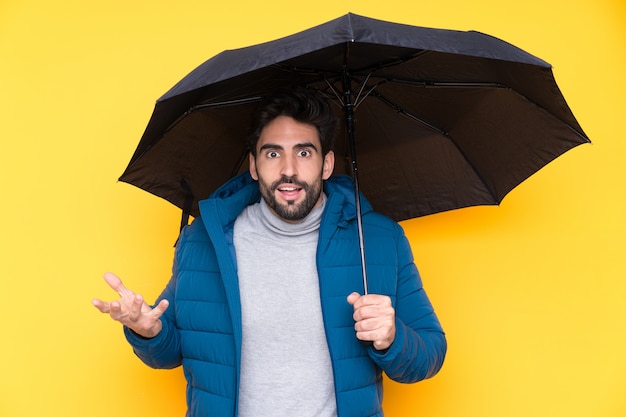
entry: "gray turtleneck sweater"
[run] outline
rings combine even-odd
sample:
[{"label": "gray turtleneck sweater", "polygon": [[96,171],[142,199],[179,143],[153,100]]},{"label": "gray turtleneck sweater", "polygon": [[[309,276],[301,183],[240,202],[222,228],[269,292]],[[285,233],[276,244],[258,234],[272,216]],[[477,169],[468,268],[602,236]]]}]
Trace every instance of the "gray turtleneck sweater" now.
[{"label": "gray turtleneck sweater", "polygon": [[326,200],[325,195],[322,204],[314,209],[302,222],[295,224],[285,222],[274,215],[263,200],[258,204],[247,207],[235,221],[234,239],[241,296],[243,337],[239,399],[239,417],[288,416],[306,417],[311,416],[329,417],[337,415],[332,370],[322,317],[316,261],[316,255],[319,227]]}]

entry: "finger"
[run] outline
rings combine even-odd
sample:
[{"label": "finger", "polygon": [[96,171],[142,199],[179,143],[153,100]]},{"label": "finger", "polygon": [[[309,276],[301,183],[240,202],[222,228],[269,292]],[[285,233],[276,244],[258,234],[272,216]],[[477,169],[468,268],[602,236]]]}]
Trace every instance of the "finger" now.
[{"label": "finger", "polygon": [[121,280],[121,279],[114,274],[110,272],[108,272],[104,274],[104,279],[110,287],[121,295],[126,289]]},{"label": "finger", "polygon": [[356,334],[358,339],[361,340],[368,341],[372,341],[376,340],[376,333],[373,331],[357,331]]},{"label": "finger", "polygon": [[376,342],[378,338],[377,332],[373,331],[356,331],[355,334],[357,339],[364,342]]},{"label": "finger", "polygon": [[387,333],[387,329],[391,327],[392,323],[385,318],[377,317],[375,318],[370,318],[361,320],[355,323],[355,330],[358,332],[379,332],[383,334]]},{"label": "finger", "polygon": [[392,303],[390,297],[384,295],[371,294],[360,297],[355,305],[355,310],[363,309],[364,311],[362,313],[364,317],[371,317],[379,315],[383,312],[393,308]]},{"label": "finger", "polygon": [[142,296],[138,294],[136,294],[133,298],[132,302],[129,309],[129,319],[132,321],[136,321],[141,317],[144,301]]},{"label": "finger", "polygon": [[102,301],[98,299],[94,299],[93,298],[92,303],[101,313],[109,313],[110,309],[110,304],[107,302]]},{"label": "finger", "polygon": [[379,350],[382,349],[386,349],[391,343],[395,337],[395,332],[393,328],[383,327],[375,327],[370,329],[362,328],[356,332],[357,339],[364,341],[373,342],[374,347]]},{"label": "finger", "polygon": [[367,332],[373,330],[375,326],[372,323],[373,319],[362,319],[364,320],[359,320],[355,322],[354,328],[357,333],[362,333]]},{"label": "finger", "polygon": [[379,327],[388,324],[393,324],[394,317],[395,315],[395,311],[392,306],[371,305],[367,305],[355,310],[353,317],[356,322],[367,321],[378,323]]},{"label": "finger", "polygon": [[377,307],[374,305],[362,303],[362,297],[361,297],[354,306],[353,319],[358,322],[374,318],[378,315],[377,311]]},{"label": "finger", "polygon": [[115,320],[119,321],[123,320],[122,319],[126,314],[123,309],[123,304],[118,301],[112,301],[111,303],[110,301],[109,313],[110,317]]},{"label": "finger", "polygon": [[389,296],[377,294],[368,294],[363,296],[361,301],[362,301],[364,305],[391,305],[391,300]]},{"label": "finger", "polygon": [[389,297],[376,294],[367,294],[362,296],[355,292],[348,296],[348,302],[353,305],[354,309],[357,310],[365,306],[369,306],[384,303],[384,299],[388,299]]}]

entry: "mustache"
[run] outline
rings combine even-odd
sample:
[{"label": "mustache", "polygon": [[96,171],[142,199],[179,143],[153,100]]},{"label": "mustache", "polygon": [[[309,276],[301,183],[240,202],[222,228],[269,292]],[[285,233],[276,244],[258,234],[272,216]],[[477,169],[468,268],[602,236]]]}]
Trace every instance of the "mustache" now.
[{"label": "mustache", "polygon": [[280,179],[276,181],[273,182],[270,187],[272,191],[275,191],[278,187],[279,185],[284,184],[292,184],[304,189],[308,189],[309,185],[307,183],[300,181],[294,176],[290,176],[282,175]]}]

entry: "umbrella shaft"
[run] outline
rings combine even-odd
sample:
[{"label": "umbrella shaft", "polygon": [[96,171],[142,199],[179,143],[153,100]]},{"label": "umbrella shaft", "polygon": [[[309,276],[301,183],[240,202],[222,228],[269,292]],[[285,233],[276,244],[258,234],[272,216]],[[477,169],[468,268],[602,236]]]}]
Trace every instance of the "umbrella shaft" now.
[{"label": "umbrella shaft", "polygon": [[352,173],[354,184],[356,213],[358,234],[362,273],[364,295],[368,294],[368,283],[366,263],[361,205],[360,190],[358,179],[358,169],[356,157],[356,147],[354,129],[354,119],[352,99],[352,94],[350,84],[350,78],[348,74],[344,69],[343,85],[344,93],[343,107],[345,119],[345,123],[351,157]]}]

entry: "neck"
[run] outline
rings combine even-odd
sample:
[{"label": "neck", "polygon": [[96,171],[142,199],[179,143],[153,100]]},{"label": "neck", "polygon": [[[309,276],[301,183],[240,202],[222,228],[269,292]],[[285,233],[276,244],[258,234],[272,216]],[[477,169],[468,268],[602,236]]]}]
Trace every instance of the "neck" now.
[{"label": "neck", "polygon": [[326,204],[326,197],[324,193],[322,193],[321,201],[305,218],[298,222],[288,222],[280,218],[274,213],[263,199],[261,199],[260,204],[261,219],[263,224],[272,232],[277,234],[293,236],[302,235],[318,230],[321,222],[321,218]]}]

